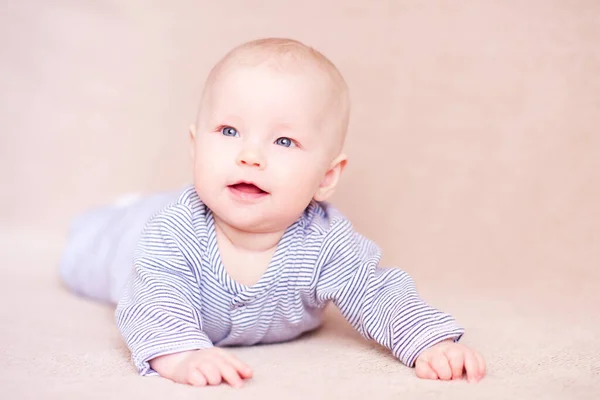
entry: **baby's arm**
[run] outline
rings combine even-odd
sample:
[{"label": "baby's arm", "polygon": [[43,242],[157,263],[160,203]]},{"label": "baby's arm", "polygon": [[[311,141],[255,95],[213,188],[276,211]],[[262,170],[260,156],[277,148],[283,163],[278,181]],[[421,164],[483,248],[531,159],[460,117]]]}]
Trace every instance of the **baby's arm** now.
[{"label": "baby's arm", "polygon": [[148,223],[140,240],[131,281],[117,307],[116,314],[117,324],[126,343],[132,353],[132,358],[140,374],[144,375],[157,374],[177,382],[197,385],[221,383],[221,378],[237,386],[242,380],[234,378],[232,371],[238,371],[240,376],[248,378],[251,373],[248,367],[223,350],[214,348],[211,341],[203,330],[200,310],[202,306],[199,284],[200,269],[195,264],[199,262],[181,232],[193,232],[190,213],[185,206],[173,205],[157,215]]},{"label": "baby's arm", "polygon": [[[317,281],[316,294],[319,301],[332,300],[352,326],[360,332],[365,338],[374,340],[388,348],[407,366],[414,367],[419,357],[419,377],[433,378],[430,369],[425,369],[421,362],[427,358],[420,358],[421,354],[429,357],[438,350],[448,348],[447,342],[457,342],[464,332],[451,315],[442,312],[430,306],[418,295],[412,278],[404,271],[394,268],[382,268],[378,266],[381,255],[376,245],[342,223],[328,234],[333,248],[326,251],[331,255],[322,265]],[[455,344],[462,350],[467,346]]]}]

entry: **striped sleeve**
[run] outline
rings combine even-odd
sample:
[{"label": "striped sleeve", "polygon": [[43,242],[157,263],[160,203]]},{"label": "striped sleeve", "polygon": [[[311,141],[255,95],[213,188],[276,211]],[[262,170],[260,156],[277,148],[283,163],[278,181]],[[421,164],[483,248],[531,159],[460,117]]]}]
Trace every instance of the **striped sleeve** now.
[{"label": "striped sleeve", "polygon": [[405,365],[413,367],[417,358],[424,350],[441,341],[448,339],[459,340],[465,331],[456,323],[453,317],[430,306],[418,295],[412,278],[404,271],[394,268],[382,268],[378,266],[381,256],[380,251],[376,245],[351,229],[350,224],[346,221],[333,226],[325,240],[321,256],[323,265],[319,270],[316,285],[317,300],[322,302],[330,300],[336,305],[347,320],[362,336],[370,340],[374,340],[391,351]]},{"label": "striped sleeve", "polygon": [[149,364],[149,360],[161,355],[170,354],[178,352],[213,347],[212,342],[202,330],[202,323],[200,314],[199,269],[190,264],[190,260],[199,260],[197,247],[192,245],[193,232],[190,211],[180,205],[174,205],[159,213],[148,222],[141,237],[134,263],[134,270],[129,284],[116,309],[116,319],[119,330],[132,354],[133,361],[141,375],[155,375]]}]

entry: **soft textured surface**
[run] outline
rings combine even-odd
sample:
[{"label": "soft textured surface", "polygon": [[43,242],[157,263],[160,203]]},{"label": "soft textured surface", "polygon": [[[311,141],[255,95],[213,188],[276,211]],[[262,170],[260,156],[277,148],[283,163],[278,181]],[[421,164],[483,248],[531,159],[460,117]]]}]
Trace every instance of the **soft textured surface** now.
[{"label": "soft textured surface", "polygon": [[[600,134],[600,6],[599,2],[508,1],[448,2],[324,0],[289,3],[281,1],[109,1],[6,1],[0,14],[0,240],[0,399],[78,398],[293,398],[595,399],[600,397]],[[334,202],[354,221],[357,228],[382,246],[385,264],[401,266],[413,275],[423,296],[435,305],[453,313],[466,328],[465,342],[479,349],[489,362],[489,376],[478,385],[422,381],[378,347],[364,342],[333,310],[324,329],[291,343],[232,350],[255,368],[255,379],[239,392],[225,387],[194,389],[136,375],[113,323],[112,308],[74,297],[59,284],[56,268],[68,223],[77,212],[131,191],[149,192],[179,187],[190,179],[186,130],[194,114],[203,79],[213,63],[233,45],[252,38],[277,35],[297,38],[318,47],[340,67],[351,88],[353,107],[348,151],[352,160]]]}]

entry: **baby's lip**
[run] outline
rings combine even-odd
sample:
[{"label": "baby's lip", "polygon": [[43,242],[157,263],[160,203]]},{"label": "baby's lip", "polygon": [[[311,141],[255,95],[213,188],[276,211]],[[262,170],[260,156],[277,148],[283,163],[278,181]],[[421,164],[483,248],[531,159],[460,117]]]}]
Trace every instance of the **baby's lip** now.
[{"label": "baby's lip", "polygon": [[270,194],[269,193],[257,184],[251,181],[243,180],[241,180],[229,185],[229,187],[233,187],[239,185],[250,186],[254,186],[262,192],[266,194]]}]

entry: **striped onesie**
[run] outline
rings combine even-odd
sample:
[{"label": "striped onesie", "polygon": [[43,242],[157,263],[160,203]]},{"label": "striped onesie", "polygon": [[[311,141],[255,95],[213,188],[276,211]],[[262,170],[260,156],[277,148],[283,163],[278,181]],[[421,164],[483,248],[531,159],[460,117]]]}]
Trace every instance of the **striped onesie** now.
[{"label": "striped onesie", "polygon": [[[63,279],[75,292],[106,301],[115,301],[119,297],[116,312],[117,325],[132,354],[132,359],[141,375],[155,375],[148,361],[160,355],[215,346],[247,345],[288,341],[321,325],[324,307],[332,301],[352,326],[364,337],[387,347],[405,365],[412,367],[423,350],[445,339],[459,340],[464,331],[450,315],[431,307],[418,296],[412,278],[401,269],[379,267],[381,252],[374,243],[354,231],[350,222],[332,205],[313,201],[298,220],[286,230],[266,271],[256,284],[249,286],[238,283],[228,275],[219,255],[212,212],[200,200],[193,187],[188,187],[174,199],[167,195],[144,199],[124,207],[102,210],[95,220],[80,221],[73,231],[73,243],[67,249],[61,268]],[[95,242],[103,242],[106,248],[121,246],[109,257],[93,260],[88,250],[94,241],[82,234],[77,231],[92,231],[94,226],[111,221],[121,226],[104,233]],[[135,253],[131,248],[133,236],[138,243]],[[132,253],[133,269],[128,257]],[[95,273],[81,271],[85,268]]]}]

